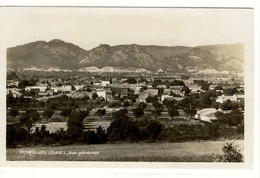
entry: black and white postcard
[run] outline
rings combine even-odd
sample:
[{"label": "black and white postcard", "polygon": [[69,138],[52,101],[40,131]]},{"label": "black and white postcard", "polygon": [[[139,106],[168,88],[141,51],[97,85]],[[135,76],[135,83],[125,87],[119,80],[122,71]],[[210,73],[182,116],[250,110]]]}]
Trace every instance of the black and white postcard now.
[{"label": "black and white postcard", "polygon": [[246,8],[195,8],[125,7],[0,7],[1,31],[1,58],[4,80],[2,94],[2,102],[1,137],[6,141],[2,149],[4,156],[1,164],[9,166],[71,166],[75,165],[86,167],[123,167],[178,168],[249,169],[253,168],[254,126],[253,91],[254,43],[254,9]]}]

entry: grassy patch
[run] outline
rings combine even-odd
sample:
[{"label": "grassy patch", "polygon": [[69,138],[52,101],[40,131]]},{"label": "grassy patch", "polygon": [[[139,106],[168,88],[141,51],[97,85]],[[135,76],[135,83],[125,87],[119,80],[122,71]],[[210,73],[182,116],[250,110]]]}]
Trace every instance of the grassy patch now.
[{"label": "grassy patch", "polygon": [[[212,162],[213,160],[212,154],[222,154],[221,148],[227,141],[204,141],[202,142],[196,142],[174,143],[120,143],[112,144],[90,145],[75,145],[52,147],[35,147],[12,149],[7,149],[7,160],[12,161],[18,161],[22,160],[35,161],[37,160],[42,161],[131,161],[140,162],[138,161],[147,162]],[[238,145],[243,149],[243,140],[239,140],[234,143]],[[79,155],[80,152],[91,153],[99,152],[97,154],[83,154]],[[33,151],[37,154],[27,154],[28,151]],[[63,153],[61,154],[54,154],[56,153]],[[76,153],[74,154],[68,154],[70,153]]]}]

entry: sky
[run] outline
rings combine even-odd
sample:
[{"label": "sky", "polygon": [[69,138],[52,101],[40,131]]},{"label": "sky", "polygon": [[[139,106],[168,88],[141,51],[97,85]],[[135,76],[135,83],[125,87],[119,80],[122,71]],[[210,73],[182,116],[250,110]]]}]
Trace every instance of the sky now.
[{"label": "sky", "polygon": [[0,27],[1,47],[6,48],[40,40],[49,41],[53,39],[59,39],[73,43],[85,49],[91,49],[101,44],[117,45],[122,44],[159,45],[168,46],[193,46],[217,44],[244,43],[252,39],[253,19],[253,10],[247,9],[223,9],[169,8],[87,8],[35,7],[2,7],[0,10]]}]

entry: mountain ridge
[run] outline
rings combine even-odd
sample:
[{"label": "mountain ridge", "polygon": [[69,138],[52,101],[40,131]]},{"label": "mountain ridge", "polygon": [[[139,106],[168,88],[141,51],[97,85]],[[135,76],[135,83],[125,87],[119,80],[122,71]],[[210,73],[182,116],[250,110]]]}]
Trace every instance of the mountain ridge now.
[{"label": "mountain ridge", "polygon": [[[76,70],[93,66],[100,68],[108,66],[128,68],[126,67],[141,68],[153,71],[160,69],[167,71],[185,72],[208,69],[225,70],[232,72],[238,72],[242,71],[243,65],[243,44],[208,45],[195,47],[181,46],[169,46],[147,45],[129,44],[131,45],[119,45],[111,46],[107,44],[101,44],[98,46],[89,50],[86,50],[74,44],[63,41],[59,39],[55,39],[48,42],[42,41],[31,42],[26,44],[13,47],[7,49],[7,67],[12,69],[19,68],[49,68],[54,67],[65,70]],[[228,62],[228,61],[232,61],[232,65]]]}]

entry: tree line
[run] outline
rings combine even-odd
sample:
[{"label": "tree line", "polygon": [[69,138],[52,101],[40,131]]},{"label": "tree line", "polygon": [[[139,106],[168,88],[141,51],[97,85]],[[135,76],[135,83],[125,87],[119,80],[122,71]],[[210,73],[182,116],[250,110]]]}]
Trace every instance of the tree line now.
[{"label": "tree line", "polygon": [[[38,113],[34,110],[29,110],[22,114],[18,122],[7,124],[7,142],[6,144],[7,148],[16,147],[20,145],[22,146],[39,145],[56,145],[79,144],[97,144],[112,143],[120,141],[135,142],[143,141],[146,142],[164,141],[171,142],[178,142],[198,140],[209,140],[223,138],[236,138],[242,135],[243,137],[244,129],[244,118],[243,113],[239,110],[235,110],[229,113],[217,113],[216,115],[218,119],[214,122],[205,122],[201,121],[199,124],[193,125],[181,124],[179,125],[167,126],[158,121],[145,119],[139,120],[131,120],[128,115],[128,111],[125,109],[118,110],[112,114],[113,120],[107,130],[101,127],[96,128],[97,131],[85,130],[83,120],[89,115],[89,111],[79,110],[75,110],[64,112],[67,116],[70,111],[67,122],[67,130],[61,129],[51,133],[47,130],[45,124],[32,130],[32,127],[39,117]],[[139,117],[143,114],[141,104],[135,111],[136,116]],[[105,111],[100,111],[100,116],[101,118]]]}]

